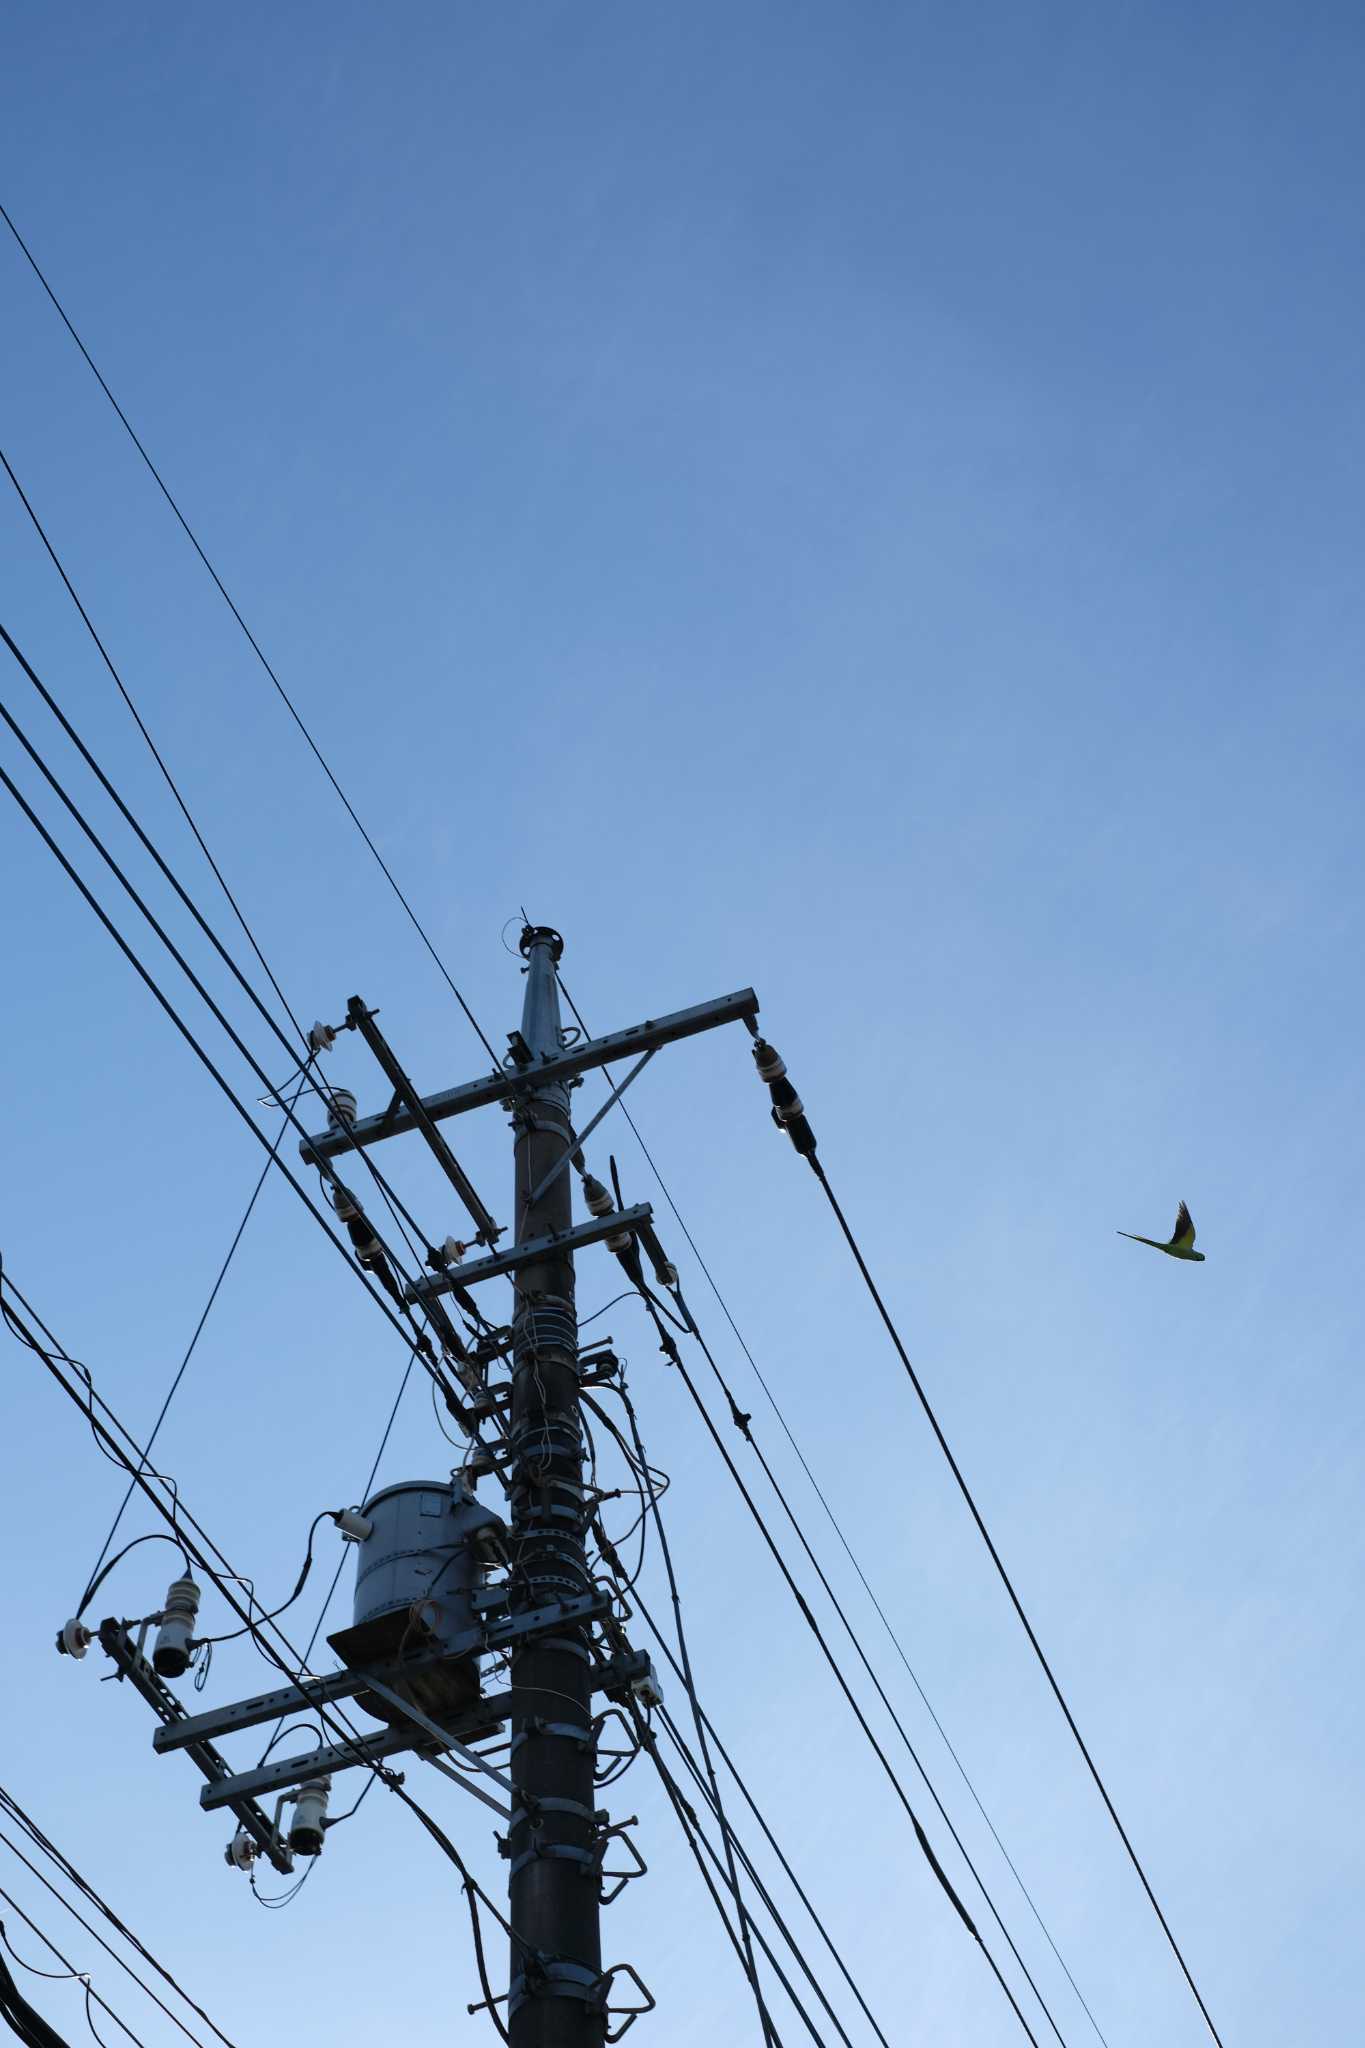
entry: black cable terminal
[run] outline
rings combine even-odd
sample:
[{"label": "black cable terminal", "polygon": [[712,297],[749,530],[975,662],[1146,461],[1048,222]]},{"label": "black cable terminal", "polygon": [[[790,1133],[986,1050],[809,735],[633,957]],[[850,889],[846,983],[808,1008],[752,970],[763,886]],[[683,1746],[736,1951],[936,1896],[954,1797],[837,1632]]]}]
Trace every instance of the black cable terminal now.
[{"label": "black cable terminal", "polygon": [[757,1037],[751,1048],[759,1078],[767,1084],[772,1102],[772,1115],[775,1125],[789,1136],[799,1155],[812,1158],[816,1149],[815,1136],[805,1115],[802,1102],[787,1074],[786,1064],[774,1047],[765,1038]]}]

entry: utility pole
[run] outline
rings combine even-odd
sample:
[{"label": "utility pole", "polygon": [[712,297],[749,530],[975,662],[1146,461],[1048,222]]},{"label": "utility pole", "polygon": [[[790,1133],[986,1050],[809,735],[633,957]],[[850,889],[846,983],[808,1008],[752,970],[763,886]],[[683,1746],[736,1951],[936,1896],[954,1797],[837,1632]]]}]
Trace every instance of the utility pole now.
[{"label": "utility pole", "polygon": [[[601,1243],[640,1287],[644,1256],[663,1287],[676,1281],[645,1204],[621,1205],[587,1169],[583,1147],[660,1048],[739,1020],[755,1033],[759,1001],[750,987],[591,1038],[561,1028],[558,932],[529,924],[520,936],[526,976],[521,1025],[491,1073],[421,1096],[362,998],[350,997],[344,1026],[313,1028],[324,1050],[344,1028],[363,1038],[393,1093],[379,1113],[359,1115],[349,1090],[327,1090],[328,1128],[302,1138],[299,1154],[327,1175],[359,1260],[405,1313],[422,1319],[415,1345],[471,1448],[452,1481],[390,1484],[354,1509],[325,1511],[358,1546],[355,1623],[328,1638],[340,1668],[311,1675],[280,1659],[283,1687],[190,1713],[165,1678],[184,1675],[199,1588],[187,1579],[172,1587],[151,1658],[142,1645],[148,1624],[67,1622],[57,1646],[79,1660],[95,1640],[158,1719],[156,1752],[183,1752],[204,1776],[200,1806],[238,1819],[225,1859],[242,1872],[263,1855],[281,1875],[323,1848],[332,1777],[406,1753],[454,1760],[449,1772],[506,1824],[510,1945],[505,2031],[510,2048],[605,2048],[654,2004],[631,1962],[602,1967],[600,1913],[646,1866],[622,1821],[597,1808],[595,1694],[631,1717],[662,1699],[650,1658],[627,1640],[610,1590],[594,1579],[586,1543],[598,1499],[584,1488],[583,1384],[607,1385],[621,1367],[606,1340],[579,1356],[574,1253]],[[418,1132],[475,1224],[474,1246],[448,1237],[415,1278],[394,1270],[357,1194],[340,1182],[328,1162]],[[475,1191],[439,1126],[494,1104],[510,1112],[514,1139],[515,1242],[499,1251],[502,1230]],[[236,1769],[217,1744],[307,1709],[340,1739]],[[623,1071],[593,1116],[575,1131],[569,1099],[585,1073]],[[510,1276],[515,1290],[511,1335],[479,1310],[471,1290]],[[506,1494],[507,1523],[474,1500],[470,1481],[494,1475]],[[510,1689],[484,1693],[481,1659],[510,1658]],[[511,1755],[505,1774],[479,1749],[510,1723]],[[349,1701],[384,1726],[368,1734],[336,1716]],[[582,1173],[586,1217],[573,1223],[573,1173]],[[217,1583],[211,1553],[191,1546],[189,1556]],[[485,2008],[504,2003],[488,1984],[479,1948]],[[443,1305],[449,1296],[463,1314],[463,1334]],[[254,1634],[251,1611],[226,1594]],[[157,1474],[139,1478],[154,1500]],[[628,1867],[606,1867],[613,1848]]]},{"label": "utility pole", "polygon": [[[512,1656],[513,1721],[510,1773],[516,1795],[509,1834],[512,1945],[508,2029],[512,2048],[599,2048],[605,2021],[594,1995],[601,1975],[601,1956],[590,1631],[586,1624],[521,1639]],[[511,1424],[512,1613],[593,1591],[584,1541],[591,1507],[584,1494],[574,1260],[564,1248],[517,1269]],[[516,1244],[567,1232],[572,1224],[570,1079],[565,1077],[523,1091],[513,1112]],[[563,940],[547,927],[527,927],[520,942],[527,963],[520,1043],[514,1051],[527,1072],[563,1053],[557,975]]]}]

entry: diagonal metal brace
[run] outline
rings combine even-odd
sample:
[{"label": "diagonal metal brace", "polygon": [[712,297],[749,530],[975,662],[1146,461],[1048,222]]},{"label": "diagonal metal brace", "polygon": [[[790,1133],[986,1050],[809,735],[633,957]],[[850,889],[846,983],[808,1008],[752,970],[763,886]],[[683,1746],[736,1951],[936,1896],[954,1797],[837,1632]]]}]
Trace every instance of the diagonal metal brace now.
[{"label": "diagonal metal brace", "polygon": [[476,1226],[480,1240],[492,1246],[502,1233],[444,1138],[429,1117],[417,1091],[375,1023],[371,1012],[359,996],[352,996],[347,1005],[348,1022],[360,1032],[394,1089],[394,1100],[383,1121],[390,1121],[400,1103],[426,1140],[439,1165],[460,1196]]}]

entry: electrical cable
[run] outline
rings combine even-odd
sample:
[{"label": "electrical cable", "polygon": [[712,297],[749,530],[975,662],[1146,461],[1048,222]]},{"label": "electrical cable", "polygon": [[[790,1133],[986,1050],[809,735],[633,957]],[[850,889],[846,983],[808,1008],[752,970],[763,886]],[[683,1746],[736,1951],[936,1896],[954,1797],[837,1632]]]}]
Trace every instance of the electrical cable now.
[{"label": "electrical cable", "polygon": [[[91,1398],[90,1408],[57,1367],[58,1357],[75,1371],[77,1366],[0,1264],[0,1301],[9,1329],[42,1360],[48,1371],[108,1445],[110,1454],[137,1476],[137,1485],[168,1521],[172,1515],[155,1493],[141,1453],[138,1464],[123,1450],[109,1426],[94,1416],[95,1402],[136,1451],[140,1448],[86,1375]],[[270,1625],[294,1663],[292,1667],[281,1653],[262,1643],[263,1653],[298,1691],[302,1700],[355,1754],[358,1762],[385,1785],[416,1818],[488,1908],[513,1943],[526,1946],[491,1898],[479,1887],[455,1847],[433,1816],[405,1789],[397,1773],[363,1753],[358,1732],[333,1703],[317,1699],[299,1660],[297,1651],[276,1623]],[[178,1500],[175,1509],[203,1540],[187,1546],[241,1621],[249,1620],[231,1587],[242,1580],[194,1517]],[[6,1286],[52,1342],[56,1355],[46,1349],[2,1296]],[[223,1572],[215,1571],[207,1552],[217,1555]]]},{"label": "electrical cable", "polygon": [[[289,1125],[287,1115],[250,1196],[193,1332],[147,1440],[147,1450],[149,1455],[188,1367],[270,1171]],[[130,1481],[93,1568],[91,1592],[98,1580],[93,1577],[100,1570],[134,1490]],[[307,1081],[307,1072],[314,1056],[311,1051],[291,1107],[296,1107]],[[76,1613],[84,1610],[84,1599]]]},{"label": "electrical cable", "polygon": [[[0,2016],[12,2033],[31,2048],[66,2048],[65,2040],[23,1998],[7,1965],[0,1958]],[[0,1923],[0,1935],[3,1935],[3,1923]]]},{"label": "electrical cable", "polygon": [[159,1531],[152,1531],[133,1539],[118,1552],[88,1583],[74,1611],[76,1619],[82,1615],[96,1592],[122,1560],[134,1549],[147,1542],[167,1542],[180,1549],[187,1573],[189,1569],[188,1561],[178,1537],[168,1536]]},{"label": "electrical cable", "polygon": [[[56,1888],[1,1829],[0,1840],[118,1965],[161,2010],[186,2038],[202,2046],[201,2037],[194,2033],[113,1947]],[[144,1954],[182,1999],[196,2011],[226,2048],[233,2048],[233,2044],[201,2008],[194,2004],[156,1960],[121,1925],[116,1916],[108,1912],[110,1922],[121,1929],[139,1953]]]},{"label": "electrical cable", "polygon": [[[423,1358],[444,1393],[451,1393],[428,1354],[431,1340],[421,1333],[414,1339],[373,1286],[307,1192],[251,1117],[250,1112],[220,1071],[4,769],[0,767],[0,784],[6,789],[165,1012],[268,1154],[274,1151],[274,1161],[389,1322]],[[12,727],[83,830],[257,1076],[269,1087],[268,1076],[87,822],[0,704],[0,717]],[[2,625],[0,636],[27,670],[28,666]],[[416,1327],[410,1308],[400,1303],[410,1322]],[[291,1112],[291,1121],[302,1131]]]},{"label": "electrical cable", "polygon": [[[1010,1854],[909,1659],[906,1652],[788,1422],[787,1418],[738,1324],[630,1110],[622,1103],[623,1115],[660,1190],[788,1442],[950,1756],[955,1767],[1100,2043],[1107,2048],[1108,2042],[1023,1877]],[[589,1029],[561,976],[557,976],[561,992],[585,1036]],[[738,1417],[739,1407],[726,1387],[732,1414]],[[611,1069],[603,1069],[604,1086],[611,1086]]]},{"label": "electrical cable", "polygon": [[167,1985],[228,2048],[235,2048],[210,2017],[77,1869],[68,1857],[50,1839],[7,1789],[0,1785],[0,1809],[79,1892],[162,1978]]},{"label": "electrical cable", "polygon": [[[45,1948],[61,1962],[69,1977],[80,1980],[86,1990],[87,1998],[99,2006],[120,2028],[125,2035],[140,2048],[146,2048],[140,2038],[107,2001],[98,1993],[94,1991],[87,1973],[77,1970],[70,1960],[8,1892],[0,1887],[0,1897],[42,1943]],[[0,1989],[6,2003],[13,2003],[17,1996],[17,1990],[4,1966],[0,1963]],[[17,2026],[14,2031],[27,2038]],[[35,2037],[40,2040],[45,2037],[40,2033]],[[46,2022],[40,2022],[40,2027],[46,2027]],[[61,2039],[53,2034],[53,2040]],[[10,1978],[7,1985],[4,1978]],[[31,1966],[23,1964],[26,1968]]]},{"label": "electrical cable", "polygon": [[[701,1709],[709,1735],[729,1774],[758,1824],[789,1881],[876,2035],[885,2048],[890,2045],[820,1916],[797,1876],[743,1778],[720,1738],[712,1722]],[[682,1684],[682,1669],[662,1632],[636,1588],[632,1595],[633,1604],[678,1680]]]},{"label": "electrical cable", "polygon": [[921,1406],[1036,1657],[1104,1803],[1217,2048],[1224,2048],[1218,2030],[1078,1725],[939,1422],[894,1321],[878,1289],[857,1240],[815,1152],[807,1155],[871,1298],[899,1356]]},{"label": "electrical cable", "polygon": [[[658,1535],[674,1613],[678,1658],[659,1640],[687,1695],[704,1763],[705,1777],[663,1708],[658,1712],[717,1819],[726,1849],[726,1870],[738,1913],[745,1913],[734,1869],[733,1855],[737,1852],[775,1924],[845,2043],[851,2048],[848,2035],[731,1824],[721,1797],[708,1742],[710,1724],[700,1705],[683,1626],[679,1590],[656,1493],[651,1482],[646,1495]],[[880,2040],[886,2039],[800,1885],[795,1887]],[[634,1410],[623,1383],[616,1388],[624,1400],[640,1465],[646,1472],[650,1471]],[[739,1786],[774,1849],[778,1846],[746,1788]],[[785,1871],[796,1883],[784,1856],[776,1850]],[[647,1623],[655,1634],[653,1621],[646,1615]],[[740,1781],[726,1759],[731,1775]],[[641,1613],[646,1611],[636,1596]]]},{"label": "electrical cable", "polygon": [[764,2039],[771,2043],[773,2031],[751,1946],[752,1927],[735,1864],[732,1833],[726,1817],[699,1709],[684,1625],[678,1584],[634,1409],[625,1390],[623,1377],[617,1386],[625,1404],[648,1505],[652,1513],[674,1614],[674,1624],[687,1692],[714,1805],[722,1831],[728,1885],[734,1899],[747,1974],[752,1985]]},{"label": "electrical cable", "polygon": [[36,511],[15,472],[4,449],[0,447],[0,462],[114,681],[121,696],[272,987],[299,1036],[306,1041],[306,1036],[223,874],[213,856],[170,771],[102,641]]},{"label": "electrical cable", "polygon": [[312,736],[156,466],[90,354],[59,299],[7,210],[0,204],[0,214],[88,366],[280,698],[393,891],[413,927],[497,1069],[500,1060],[420,921]]},{"label": "electrical cable", "polygon": [[[854,2048],[851,2038],[806,1958],[741,1840],[735,1836],[733,1846],[769,1916],[807,1979],[846,2048]],[[709,1811],[721,1827],[723,1837],[730,1834],[729,1824],[713,1805],[703,1770],[667,1711],[657,1709],[662,1725]],[[711,1848],[713,1860],[720,1861]],[[757,1936],[762,1941],[762,1934],[756,1929]]]},{"label": "electrical cable", "polygon": [[[293,1057],[293,1046],[243,971],[115,787],[7,629],[0,625],[0,638],[98,782],[289,1057]],[[76,805],[6,706],[0,701],[0,717],[144,917],[268,1092],[276,1099],[273,1084]],[[86,889],[7,776],[4,783],[71,877],[99,913]],[[364,1147],[356,1149],[391,1209],[402,1207],[385,1177]],[[348,1131],[354,1126],[333,1092],[324,1085],[322,1092],[331,1112]],[[319,1174],[338,1191],[342,1185],[330,1163],[309,1154]],[[401,1266],[370,1222],[369,1229],[377,1247],[401,1273]],[[307,1145],[309,1138],[291,1105],[285,1105],[285,1115]],[[415,1319],[397,1285],[388,1289],[411,1322]],[[299,1184],[281,1159],[279,1166],[300,1193]],[[266,1142],[252,1121],[258,1141]],[[352,1255],[342,1247],[349,1264]]]},{"label": "electrical cable", "polygon": [[872,1729],[824,1635],[716,1427],[666,1326],[656,1317],[656,1328],[667,1356],[676,1369],[780,1571],[843,1694],[915,1830],[918,1841],[956,1912],[972,1936],[1034,2048],[1040,2048],[1007,1980],[929,1846],[928,1841],[895,1770]]},{"label": "electrical cable", "polygon": [[[757,2000],[761,2000],[752,1968],[739,1935],[732,1924],[716,1883],[708,1869],[702,1846],[705,1839],[696,1815],[659,1753],[656,1741],[637,1703],[632,1699],[629,1704],[641,1746],[652,1762],[674,1811],[712,1902]],[[824,2048],[818,2031],[759,1931],[755,1930],[775,1973],[818,2048]],[[706,1841],[706,1849],[724,1874],[720,1859]],[[769,2022],[770,2037],[780,2043],[780,2039]]]},{"label": "electrical cable", "polygon": [[749,1418],[742,1416],[733,1395],[678,1286],[673,1291],[694,1338],[705,1357],[745,1440],[751,1445],[771,1489],[792,1528],[850,1642],[1004,1938],[1060,2044],[1063,2038],[1045,1999],[1016,1944],[904,1726],[867,1655],[863,1645],[834,1590],[763,1451],[749,1429]]},{"label": "electrical cable", "polygon": [[[98,652],[174,796],[307,1054],[305,1076],[316,1051],[286,997],[135,705],[124,682],[36,512],[2,449],[0,460],[43,545],[58,572]],[[49,708],[112,800],[171,882],[288,1052],[293,1051],[284,1035],[185,894],[130,811],[45,687],[30,670],[30,678]],[[365,1160],[397,1224],[399,1208],[419,1236],[424,1236],[371,1159]],[[349,1126],[332,1091],[324,1084],[320,1091],[330,1110]],[[301,1088],[287,1108],[295,1107]],[[412,1244],[408,1244],[409,1256],[415,1256]]]}]

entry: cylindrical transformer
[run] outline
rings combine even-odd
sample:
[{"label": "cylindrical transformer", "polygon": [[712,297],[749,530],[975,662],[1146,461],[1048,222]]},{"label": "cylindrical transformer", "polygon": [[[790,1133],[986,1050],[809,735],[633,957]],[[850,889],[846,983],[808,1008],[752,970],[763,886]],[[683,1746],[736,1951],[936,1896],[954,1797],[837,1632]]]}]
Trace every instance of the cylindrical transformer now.
[{"label": "cylindrical transformer", "polygon": [[201,1596],[200,1588],[189,1576],[182,1576],[171,1583],[153,1649],[153,1668],[163,1677],[181,1677],[189,1666],[192,1638]]},{"label": "cylindrical transformer", "polygon": [[[471,1596],[483,1578],[483,1553],[478,1538],[482,1530],[502,1527],[499,1517],[483,1506],[456,1480],[399,1482],[384,1489],[362,1505],[371,1533],[355,1543],[357,1562],[353,1627],[329,1639],[344,1661],[354,1667],[449,1649],[448,1660],[427,1665],[422,1671],[385,1680],[435,1719],[464,1710],[479,1697],[477,1650],[468,1640],[477,1622]],[[361,1694],[357,1703],[379,1718],[393,1721],[398,1711],[378,1694]]]}]

